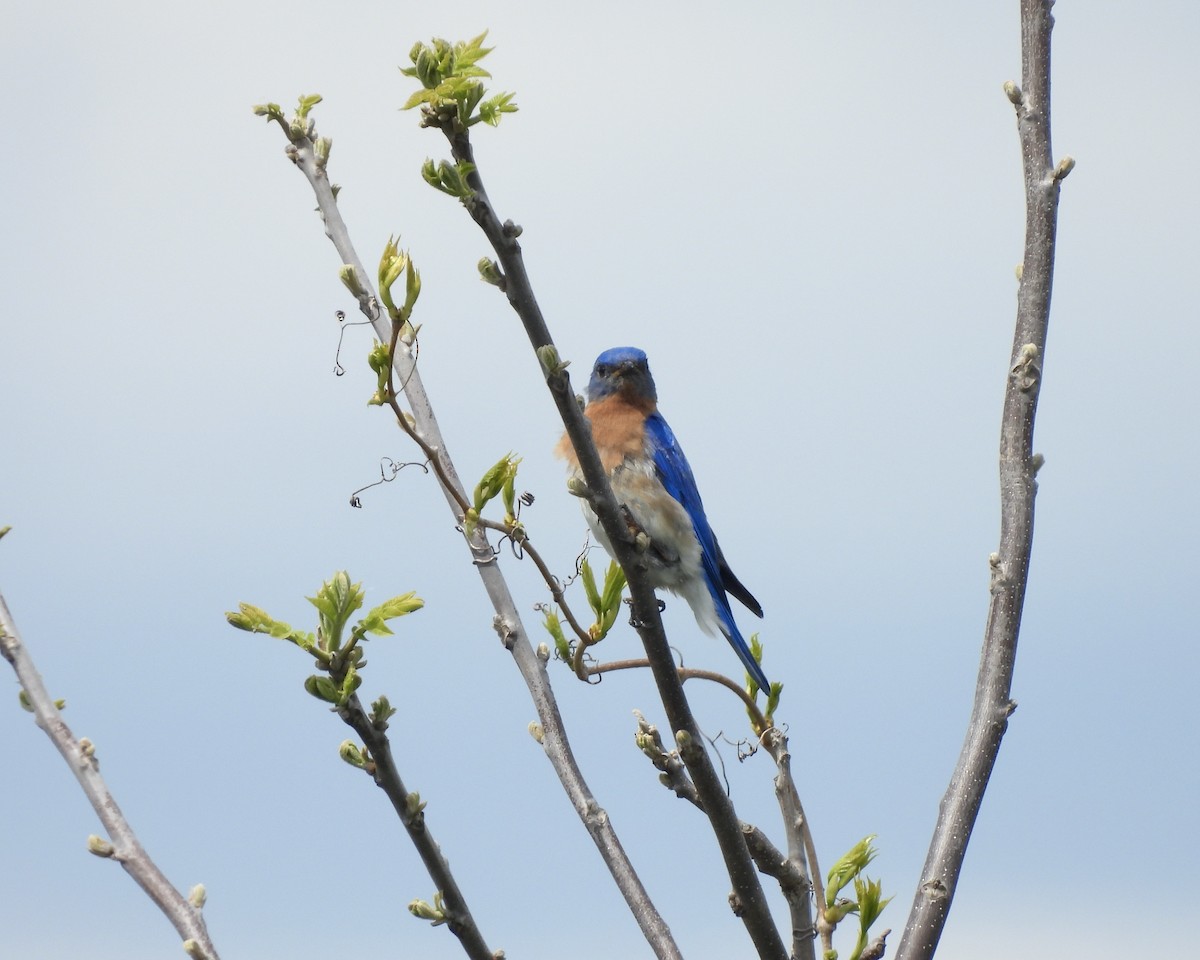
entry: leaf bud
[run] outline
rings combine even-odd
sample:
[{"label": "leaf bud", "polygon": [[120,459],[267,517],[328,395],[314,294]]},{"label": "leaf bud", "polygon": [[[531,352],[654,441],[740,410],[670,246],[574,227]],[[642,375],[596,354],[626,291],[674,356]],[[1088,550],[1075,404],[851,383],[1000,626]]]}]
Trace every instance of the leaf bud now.
[{"label": "leaf bud", "polygon": [[87,842],[87,847],[89,852],[96,856],[104,858],[109,858],[113,857],[115,853],[115,849],[109,841],[96,835],[89,835]]}]

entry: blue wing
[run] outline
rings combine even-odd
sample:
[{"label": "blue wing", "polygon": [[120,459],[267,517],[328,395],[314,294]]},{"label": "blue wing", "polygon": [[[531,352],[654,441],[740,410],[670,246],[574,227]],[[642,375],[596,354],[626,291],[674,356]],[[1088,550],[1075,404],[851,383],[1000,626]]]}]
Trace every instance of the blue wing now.
[{"label": "blue wing", "polygon": [[733,593],[745,602],[744,594],[753,602],[746,604],[760,617],[762,608],[729,570],[708,522],[692,470],[670,427],[657,410],[646,418],[645,429],[659,478],[667,492],[684,507],[692,522],[693,530],[701,548],[704,577],[726,637],[761,690],[770,691],[770,684],[760,666],[753,657],[734,620],[726,593],[726,574],[737,588]]}]

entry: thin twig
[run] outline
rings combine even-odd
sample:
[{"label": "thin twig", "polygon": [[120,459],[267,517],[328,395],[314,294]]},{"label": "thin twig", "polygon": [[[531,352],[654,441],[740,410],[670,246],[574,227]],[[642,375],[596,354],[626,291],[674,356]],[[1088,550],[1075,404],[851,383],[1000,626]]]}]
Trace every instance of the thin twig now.
[{"label": "thin twig", "polygon": [[[728,677],[714,671],[693,668],[675,667],[681,683],[689,679],[701,679],[716,683],[734,692],[743,702],[760,729],[764,729],[768,726],[765,718],[755,701],[744,688]],[[587,676],[600,675],[606,673],[630,669],[651,668],[650,660],[643,658],[610,661],[587,668]]]},{"label": "thin twig", "polygon": [[579,406],[564,367],[547,365],[544,358],[557,352],[534,295],[517,238],[521,231],[510,221],[501,223],[485,190],[467,130],[456,128],[455,118],[427,112],[424,123],[441,129],[449,142],[455,161],[470,165],[466,180],[473,193],[463,203],[491,244],[503,273],[503,290],[524,327],[542,366],[548,385],[578,459],[591,504],[626,575],[638,630],[683,758],[703,802],[734,889],[730,901],[736,914],[740,916],[761,960],[783,960],[787,952],[773,920],[758,875],[741,832],[736,812],[702,744],[702,737],[681,686],[646,569],[644,557],[637,554],[593,442],[589,426]]},{"label": "thin twig", "polygon": [[542,557],[526,536],[517,541],[514,527],[481,517],[477,522],[481,526],[501,533],[519,543],[521,548],[530,558],[538,570],[551,593],[552,598],[563,614],[569,625],[581,643],[590,640],[589,633],[576,618],[567,600],[562,586]]},{"label": "thin twig", "polygon": [[[540,742],[565,791],[656,956],[663,960],[676,960],[682,956],[664,920],[654,906],[621,845],[607,813],[596,800],[577,765],[544,665],[537,655],[506,582],[494,558],[483,528],[477,525],[473,534],[465,539],[477,571],[495,611],[493,625],[524,680],[534,704],[543,733]],[[380,341],[392,342],[388,319],[382,315],[368,275],[352,244],[325,169],[316,154],[315,130],[297,132],[283,125],[290,142],[286,154],[304,174],[314,192],[327,237],[332,241],[343,264],[353,267],[362,292],[357,298],[361,311],[371,323]],[[409,403],[415,431],[432,453],[430,460],[438,465],[439,484],[457,522],[467,495],[445,446],[410,345],[399,339],[391,357]]]},{"label": "thin twig", "polygon": [[109,841],[92,845],[92,851],[117,861],[164,914],[183,940],[185,952],[195,960],[219,960],[217,951],[208,934],[201,910],[175,889],[141,845],[99,772],[94,746],[88,741],[76,739],[63,720],[61,713],[45,687],[4,600],[0,594],[0,654],[11,664],[32,709],[37,726],[46,733],[69,766],[108,834]]},{"label": "thin twig", "polygon": [[[396,418],[397,424],[410,439],[417,444],[432,466],[446,495],[456,504],[464,517],[470,506],[464,490],[455,484],[437,450],[423,438],[408,420],[408,415],[399,407],[394,382],[396,366],[394,360],[388,370],[388,379],[386,401]],[[395,357],[403,325],[393,322],[391,336],[389,342],[389,357]]]},{"label": "thin twig", "polygon": [[961,753],[943,800],[921,879],[896,956],[898,960],[926,960],[933,956],[952,902],[968,842],[1015,702],[1009,698],[1031,553],[1038,459],[1033,452],[1033,431],[1049,318],[1060,182],[1074,163],[1068,158],[1053,166],[1050,131],[1050,60],[1053,0],[1021,0],[1022,85],[1006,84],[1004,89],[1016,110],[1023,163],[1026,203],[1025,251],[1021,271],[1014,342],[1003,408],[1000,448],[1001,528],[999,550],[992,557],[991,597],[973,707]]}]

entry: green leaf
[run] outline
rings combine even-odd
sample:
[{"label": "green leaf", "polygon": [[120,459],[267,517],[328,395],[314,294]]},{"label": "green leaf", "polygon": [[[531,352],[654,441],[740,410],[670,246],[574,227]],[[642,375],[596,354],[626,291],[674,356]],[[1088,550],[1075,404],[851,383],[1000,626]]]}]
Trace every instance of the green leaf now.
[{"label": "green leaf", "polygon": [[858,960],[867,947],[870,929],[892,898],[881,898],[882,886],[881,881],[872,881],[868,879],[855,878],[854,882],[859,918],[859,933],[855,947],[850,956],[850,960]]},{"label": "green leaf", "polygon": [[408,265],[408,254],[399,249],[396,237],[390,236],[381,257],[378,269],[378,278],[380,297],[391,315],[396,319],[397,310],[391,295],[391,288],[395,282],[405,270]]},{"label": "green leaf", "polygon": [[437,96],[436,91],[427,89],[423,89],[413,93],[400,109],[405,110],[409,110],[421,104],[433,101]]},{"label": "green leaf", "polygon": [[406,290],[405,303],[401,311],[401,322],[408,322],[421,290],[420,272],[415,269],[412,259],[408,256],[406,271]]},{"label": "green leaf", "polygon": [[339,699],[339,695],[337,686],[332,679],[326,676],[312,675],[305,680],[304,684],[305,690],[313,696],[325,702],[337,704]]},{"label": "green leaf", "polygon": [[498,287],[503,283],[503,274],[498,264],[490,258],[485,256],[478,261],[477,268],[481,279],[485,282]]},{"label": "green leaf", "polygon": [[315,596],[307,598],[317,609],[320,615],[319,622],[318,639],[323,649],[336,651],[340,648],[344,629],[351,614],[363,605],[363,592],[360,584],[352,584],[346,571],[339,571],[330,580],[325,582]]},{"label": "green leaf", "polygon": [[289,624],[272,619],[263,609],[245,603],[239,603],[239,611],[225,613],[227,621],[236,628],[254,633],[263,633],[276,638],[288,640],[302,647],[306,647],[306,640],[311,642],[311,635],[293,629]]},{"label": "green leaf", "polygon": [[268,103],[256,105],[252,108],[255,115],[265,117],[268,123],[272,121],[278,122],[285,131],[288,129],[286,118],[280,105],[275,103]]},{"label": "green leaf", "polygon": [[340,707],[346,703],[361,685],[362,679],[353,663],[347,667],[334,704]]},{"label": "green leaf", "polygon": [[302,119],[307,119],[309,113],[313,107],[322,102],[323,98],[321,95],[301,95],[298,102],[297,115]]},{"label": "green leaf", "polygon": [[[457,44],[456,49],[458,64],[462,67],[470,67],[488,55],[495,48],[485,48],[481,45],[487,37],[488,31],[484,31],[464,44]],[[488,75],[486,71],[478,70],[479,75]]]},{"label": "green leaf", "polygon": [[473,496],[473,502],[475,513],[481,513],[487,503],[499,495],[510,478],[515,479],[517,468],[522,458],[514,458],[511,452],[503,457],[485,473],[475,488]]},{"label": "green leaf", "polygon": [[343,264],[339,269],[339,278],[346,287],[356,298],[365,296],[365,291],[354,266],[349,264]]},{"label": "green leaf", "polygon": [[626,583],[626,577],[620,566],[615,561],[611,561],[606,572],[604,589],[601,599],[604,609],[608,610],[619,606]]},{"label": "green leaf", "polygon": [[339,747],[339,755],[346,763],[359,769],[365,768],[367,762],[361,749],[352,740],[345,740]]},{"label": "green leaf", "polygon": [[515,95],[514,93],[501,93],[480,104],[478,119],[493,127],[498,126],[503,114],[518,112],[518,106],[512,102]]},{"label": "green leaf", "polygon": [[406,615],[422,608],[424,603],[413,591],[406,594],[394,597],[370,610],[360,623],[362,629],[375,635],[390,635],[394,632],[386,625],[387,621]]},{"label": "green leaf", "polygon": [[848,884],[876,857],[877,851],[871,844],[876,835],[869,835],[855,845],[833,865],[828,874],[826,889],[826,907],[833,907],[839,893]]},{"label": "green leaf", "polygon": [[382,730],[386,728],[388,720],[396,714],[397,710],[391,706],[387,697],[381,695],[378,699],[371,704],[370,719],[375,727]]},{"label": "green leaf", "polygon": [[543,625],[554,641],[557,654],[563,660],[569,662],[572,656],[570,646],[562,628],[561,621],[555,608],[546,605],[542,610],[544,618]]},{"label": "green leaf", "polygon": [[600,600],[600,596],[596,584],[596,580],[589,561],[585,558],[581,565],[581,576],[586,598],[594,614],[599,617],[603,610]]}]

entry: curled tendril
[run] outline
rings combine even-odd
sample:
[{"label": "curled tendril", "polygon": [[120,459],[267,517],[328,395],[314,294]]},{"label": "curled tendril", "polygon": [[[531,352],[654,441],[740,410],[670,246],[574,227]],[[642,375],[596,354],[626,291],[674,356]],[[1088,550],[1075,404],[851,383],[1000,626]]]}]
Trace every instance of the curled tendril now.
[{"label": "curled tendril", "polygon": [[523,508],[532,506],[535,501],[535,497],[533,493],[529,491],[524,491],[517,496],[516,505],[516,510],[514,519],[519,521],[521,514]]},{"label": "curled tendril", "polygon": [[350,327],[370,324],[371,320],[365,320],[348,323],[345,322],[346,316],[345,312],[340,309],[335,312],[335,317],[340,326],[339,338],[335,356],[334,374],[338,377],[343,376],[346,372],[344,367],[340,362],[340,353],[344,339],[346,329]]},{"label": "curled tendril", "polygon": [[[338,377],[344,376],[346,370],[340,361],[340,355],[346,331],[349,327],[353,327],[373,324],[373,319],[367,319],[346,323],[346,313],[340,309],[335,312],[335,317],[340,326],[339,338],[335,354],[334,374]],[[408,375],[400,385],[399,392],[403,392],[416,370],[416,363],[420,353],[419,340],[414,336],[412,343],[413,363]],[[378,305],[372,297],[371,306],[376,318],[378,315]]]},{"label": "curled tendril", "polygon": [[[728,743],[728,739],[724,736],[723,731],[719,731],[711,737],[707,734],[701,731],[701,735],[706,739],[712,749],[712,753],[716,756],[719,762],[721,771],[721,776],[725,786],[726,794],[729,795],[731,790],[727,774],[726,765],[717,740],[719,738]],[[739,760],[741,759],[739,748]]]},{"label": "curled tendril", "polygon": [[399,387],[398,393],[403,393],[412,377],[416,372],[420,349],[419,340],[414,336],[411,346],[412,352],[412,364],[408,374],[401,383]]},{"label": "curled tendril", "polygon": [[363,507],[359,495],[365,490],[393,481],[400,471],[406,467],[419,467],[427,475],[430,471],[430,465],[428,460],[421,462],[397,462],[388,457],[382,457],[380,463],[380,479],[364,486],[353,492],[350,498],[350,505],[355,508]]},{"label": "curled tendril", "polygon": [[[500,545],[492,545],[489,541],[486,545],[490,552],[489,556],[482,558],[476,557],[471,561],[478,566],[483,566],[495,563],[501,551]],[[460,523],[455,525],[455,530],[460,533],[466,535],[466,530],[464,525]]]},{"label": "curled tendril", "polygon": [[581,576],[583,563],[592,548],[590,533],[585,536],[584,545],[575,560],[574,571],[571,576],[564,581],[560,581],[560,588],[565,591],[568,588]]}]

